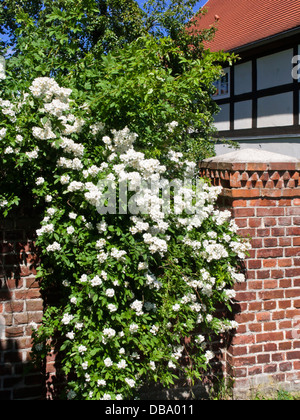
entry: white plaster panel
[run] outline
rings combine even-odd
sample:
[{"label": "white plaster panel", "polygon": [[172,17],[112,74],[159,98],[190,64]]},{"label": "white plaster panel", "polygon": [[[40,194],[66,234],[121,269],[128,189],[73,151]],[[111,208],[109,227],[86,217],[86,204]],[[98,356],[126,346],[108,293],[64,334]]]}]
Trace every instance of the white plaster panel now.
[{"label": "white plaster panel", "polygon": [[257,77],[258,89],[264,89],[291,83],[293,82],[292,73],[292,67],[293,49],[289,49],[275,54],[273,54],[257,59]]},{"label": "white plaster panel", "polygon": [[293,93],[291,92],[270,96],[258,99],[258,120],[257,122],[258,128],[266,127],[289,126],[293,125]]},{"label": "white plaster panel", "polygon": [[248,129],[252,128],[252,101],[250,100],[248,101],[243,101],[235,103],[234,108],[234,119],[235,117],[234,125],[234,129]]},{"label": "white plaster panel", "polygon": [[230,106],[229,104],[225,104],[219,107],[221,108],[220,112],[215,116],[215,124],[214,124],[218,131],[226,131],[230,129]]},{"label": "white plaster panel", "polygon": [[252,91],[252,62],[250,61],[245,63],[234,66],[235,82],[234,92],[236,96],[237,95],[250,92]]}]

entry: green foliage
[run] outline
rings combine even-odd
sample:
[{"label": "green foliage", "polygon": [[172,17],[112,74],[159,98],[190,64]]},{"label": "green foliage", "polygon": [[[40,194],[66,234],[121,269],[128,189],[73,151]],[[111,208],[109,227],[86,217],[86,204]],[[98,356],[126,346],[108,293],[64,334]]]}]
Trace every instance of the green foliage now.
[{"label": "green foliage", "polygon": [[[121,0],[98,1],[94,0],[27,2],[13,0],[5,2],[2,30],[7,29],[12,36],[6,46],[12,48],[10,58],[7,62],[6,88],[17,95],[18,90],[28,88],[31,81],[38,77],[55,77],[57,82],[72,87],[78,105],[88,104],[95,118],[113,129],[127,126],[143,140],[140,145],[156,156],[171,144],[194,160],[214,155],[214,142],[213,116],[219,110],[212,98],[214,91],[213,82],[220,78],[223,65],[235,58],[225,53],[213,53],[203,48],[203,40],[213,35],[213,29],[202,33],[195,32],[191,18],[194,1],[148,1],[148,14],[141,10],[135,1]],[[179,123],[170,142],[170,133],[166,133],[166,124],[174,121]]]},{"label": "green foliage", "polygon": [[[198,380],[214,356],[209,344],[213,336],[237,327],[228,317],[215,318],[215,310],[221,302],[231,311],[234,282],[244,280],[244,276],[238,273],[239,259],[244,257],[248,247],[236,234],[235,226],[229,219],[231,213],[215,210],[215,204],[219,190],[204,183],[196,184],[195,159],[213,154],[212,119],[217,107],[211,98],[214,91],[213,82],[221,76],[221,66],[229,57],[224,53],[213,54],[203,48],[202,40],[210,33],[194,35],[184,29],[191,16],[192,1],[150,1],[147,15],[132,1],[59,1],[29,2],[6,0],[2,5],[2,27],[10,31],[13,50],[7,60],[5,80],[1,80],[0,115],[1,194],[0,210],[4,217],[25,201],[40,207],[44,216],[37,234],[37,243],[42,253],[42,262],[38,274],[44,292],[55,289],[61,300],[48,306],[41,326],[34,333],[33,355],[37,363],[44,359],[54,346],[58,347],[68,384],[65,397],[81,399],[134,398],[142,385],[155,381],[169,387],[180,376],[191,382]],[[101,183],[122,179],[129,183],[128,200],[138,210],[134,216],[129,211],[99,212],[99,206],[107,208],[110,198]],[[193,201],[185,200],[178,211],[175,191],[168,191],[172,202],[168,211],[162,211],[165,179],[175,181],[175,187]],[[144,196],[137,189],[143,182],[161,182],[158,190],[144,188]],[[115,187],[115,201],[120,202],[120,187]],[[192,186],[183,184],[186,179],[192,180]]]}]

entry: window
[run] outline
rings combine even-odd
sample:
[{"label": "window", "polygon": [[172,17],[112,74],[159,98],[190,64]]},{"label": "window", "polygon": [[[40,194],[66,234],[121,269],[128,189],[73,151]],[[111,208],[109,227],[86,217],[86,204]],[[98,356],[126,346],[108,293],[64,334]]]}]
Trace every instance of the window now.
[{"label": "window", "polygon": [[221,78],[221,79],[214,83],[214,87],[215,86],[217,90],[213,97],[214,99],[218,99],[227,98],[230,96],[230,70],[231,69],[227,68],[222,70],[224,74]]}]

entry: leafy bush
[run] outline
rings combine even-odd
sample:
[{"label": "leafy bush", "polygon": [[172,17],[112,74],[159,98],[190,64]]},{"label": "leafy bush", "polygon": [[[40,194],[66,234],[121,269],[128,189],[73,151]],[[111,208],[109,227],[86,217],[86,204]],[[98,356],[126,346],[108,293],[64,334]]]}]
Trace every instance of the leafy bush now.
[{"label": "leafy bush", "polygon": [[[42,262],[38,274],[43,288],[53,288],[61,292],[61,301],[47,307],[41,327],[34,326],[33,356],[37,362],[44,359],[52,348],[51,338],[55,337],[59,345],[64,373],[68,379],[66,397],[80,399],[126,399],[136,397],[141,386],[153,380],[169,387],[180,374],[193,382],[215,357],[209,345],[210,336],[236,328],[237,324],[227,318],[215,318],[217,304],[224,303],[230,309],[235,293],[232,285],[246,279],[237,271],[239,259],[243,259],[250,245],[237,237],[235,224],[230,219],[230,212],[216,210],[215,203],[220,190],[197,179],[196,164],[183,158],[183,153],[163,148],[159,160],[135,149],[138,137],[128,129],[112,130],[94,117],[88,105],[78,107],[72,99],[72,90],[60,87],[53,78],[37,78],[27,91],[20,92],[11,99],[0,100],[2,118],[0,151],[3,161],[1,170],[2,186],[0,200],[1,210],[5,216],[19,200],[21,191],[30,194],[38,204],[45,206],[45,214],[37,234],[37,245],[41,248]],[[172,140],[178,121],[166,122],[165,130]],[[22,179],[16,178],[16,174],[23,175]]]}]

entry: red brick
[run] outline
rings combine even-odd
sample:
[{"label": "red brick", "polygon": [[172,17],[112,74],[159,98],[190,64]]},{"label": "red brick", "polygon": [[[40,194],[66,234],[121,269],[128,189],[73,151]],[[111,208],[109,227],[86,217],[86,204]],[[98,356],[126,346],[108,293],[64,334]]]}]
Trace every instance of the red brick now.
[{"label": "red brick", "polygon": [[299,300],[295,300],[293,301],[295,309],[296,308],[300,308],[300,298]]},{"label": "red brick", "polygon": [[233,174],[230,175],[230,186],[233,188],[240,188],[241,186],[241,178],[240,171],[239,173],[238,171]]},{"label": "red brick", "polygon": [[269,342],[265,344],[264,345],[264,352],[272,352],[277,351],[277,343],[273,343]]},{"label": "red brick", "polygon": [[286,210],[286,215],[289,216],[300,216],[300,207],[287,207]]},{"label": "red brick", "polygon": [[230,351],[233,357],[234,356],[239,356],[247,354],[248,350],[247,351],[247,346],[232,346],[230,350]]},{"label": "red brick", "polygon": [[232,207],[246,207],[247,205],[247,201],[245,200],[234,200],[232,204]]},{"label": "red brick", "polygon": [[263,329],[265,332],[270,331],[275,331],[276,329],[276,322],[266,322],[268,323],[263,323]]},{"label": "red brick", "polygon": [[292,248],[286,248],[285,251],[285,257],[299,256],[300,254],[300,247],[294,247]]},{"label": "red brick", "polygon": [[248,310],[251,311],[258,311],[262,310],[262,303],[260,302],[250,302],[248,305]]},{"label": "red brick", "polygon": [[287,235],[292,236],[296,236],[300,235],[300,227],[291,227],[286,229]]},{"label": "red brick", "polygon": [[285,289],[285,297],[287,298],[300,297],[300,289]]},{"label": "red brick", "polygon": [[264,283],[264,289],[274,289],[278,288],[278,281],[276,280],[265,280]]},{"label": "red brick", "polygon": [[244,228],[248,227],[248,220],[247,218],[237,219],[236,217],[235,221],[236,225],[240,228]]},{"label": "red brick", "polygon": [[239,345],[254,344],[255,340],[255,336],[252,334],[250,335],[241,335],[233,337],[232,341],[232,345]]},{"label": "red brick", "polygon": [[300,237],[294,237],[293,240],[293,246],[300,246]]},{"label": "red brick", "polygon": [[241,313],[236,315],[236,321],[239,323],[247,323],[255,320],[255,314],[251,313]]},{"label": "red brick", "polygon": [[263,369],[264,371],[264,373],[273,373],[277,372],[277,365],[275,364],[271,364],[269,365],[265,365]]},{"label": "red brick", "polygon": [[256,274],[257,279],[266,279],[270,278],[270,270],[258,270],[257,269]]},{"label": "red brick", "polygon": [[257,345],[250,345],[249,348],[249,354],[261,353],[263,350],[263,345],[261,344]]},{"label": "red brick", "polygon": [[276,247],[278,244],[278,239],[276,238],[267,238],[265,239],[264,240],[264,246],[268,248],[269,247]]},{"label": "red brick", "polygon": [[278,200],[278,204],[279,208],[280,206],[287,207],[291,206],[292,202],[292,200],[290,199],[282,199]]},{"label": "red brick", "polygon": [[262,324],[258,323],[253,323],[248,325],[249,331],[254,332],[262,332]]},{"label": "red brick", "polygon": [[268,332],[266,333],[257,334],[256,337],[256,341],[257,343],[264,342],[270,342],[282,341],[284,337],[284,333],[282,332]]},{"label": "red brick", "polygon": [[26,303],[26,310],[29,311],[43,311],[43,300],[39,299],[34,299],[32,300],[28,300]]},{"label": "red brick", "polygon": [[278,350],[282,351],[289,350],[291,349],[292,345],[290,341],[286,341],[286,342],[279,343],[278,348]]},{"label": "red brick", "polygon": [[282,290],[273,290],[269,291],[264,291],[259,293],[259,297],[263,300],[265,300],[280,299],[284,297],[284,291]]},{"label": "red brick", "polygon": [[24,309],[24,302],[22,301],[12,301],[7,304],[6,303],[5,310],[7,312],[13,312],[11,313],[22,312]]},{"label": "red brick", "polygon": [[269,354],[262,354],[257,356],[257,363],[262,364],[270,363],[270,359],[271,359]]},{"label": "red brick", "polygon": [[284,271],[282,270],[271,270],[271,278],[276,279],[280,279],[284,277]]},{"label": "red brick", "polygon": [[300,358],[300,349],[299,351],[295,351],[289,352],[287,354],[287,360],[295,360],[293,359],[299,360]]},{"label": "red brick", "polygon": [[262,218],[250,218],[249,221],[249,227],[261,227],[262,223]]},{"label": "red brick", "polygon": [[280,217],[276,220],[278,221],[278,226],[291,226],[292,224],[292,218],[290,217]]},{"label": "red brick", "polygon": [[285,228],[272,228],[271,231],[271,235],[274,236],[285,236]]},{"label": "red brick", "polygon": [[276,309],[277,303],[276,301],[264,301],[263,305],[263,309],[268,311]]},{"label": "red brick", "polygon": [[263,172],[268,170],[268,164],[266,163],[247,163],[246,166],[246,170],[250,172],[254,171],[258,171]]},{"label": "red brick", "polygon": [[279,301],[278,304],[279,309],[286,309],[291,307],[292,305],[292,301],[290,300],[281,300],[283,301]]},{"label": "red brick", "polygon": [[252,282],[252,280],[247,282],[248,288],[250,290],[261,290],[263,285],[263,282],[261,281],[257,281],[253,280]]},{"label": "red brick", "polygon": [[255,214],[255,210],[251,208],[235,208],[233,213],[235,218],[242,217],[253,217]]},{"label": "red brick", "polygon": [[270,228],[260,229],[259,227],[257,230],[257,236],[258,238],[263,237],[268,237],[270,236],[270,232],[271,232]]},{"label": "red brick", "polygon": [[277,201],[268,199],[258,199],[256,200],[252,200],[250,201],[250,205],[254,207],[266,207],[277,206]]},{"label": "red brick", "polygon": [[268,208],[257,208],[256,213],[256,214],[258,217],[271,216],[284,216],[285,212],[285,209],[281,207],[272,207]]},{"label": "red brick", "polygon": [[265,227],[276,226],[277,224],[277,219],[274,217],[265,217],[264,219],[263,217],[263,222],[265,226]]},{"label": "red brick", "polygon": [[292,322],[291,320],[286,320],[279,322],[279,329],[285,330],[289,329],[293,327]]},{"label": "red brick", "polygon": [[272,312],[272,315],[271,313],[272,320],[276,320],[285,319],[285,311],[275,311],[277,312]]},{"label": "red brick", "polygon": [[283,250],[278,248],[274,248],[270,249],[265,249],[257,250],[257,257],[260,258],[267,258],[282,257],[283,255]]},{"label": "red brick", "polygon": [[234,365],[237,367],[246,366],[250,366],[255,364],[256,360],[255,361],[255,356],[245,356],[247,357],[242,357],[236,358]]},{"label": "red brick", "polygon": [[290,258],[286,258],[284,259],[279,259],[278,262],[278,266],[281,267],[290,267],[292,264],[292,259]]},{"label": "red brick", "polygon": [[282,288],[287,288],[291,287],[291,279],[281,279],[279,282],[279,287]]},{"label": "red brick", "polygon": [[300,268],[287,268],[286,267],[285,272],[286,277],[299,277],[300,275]]},{"label": "red brick", "polygon": [[279,364],[279,368],[281,372],[284,372],[292,370],[292,363],[286,362]]},{"label": "red brick", "polygon": [[[264,260],[263,263],[263,267],[268,268],[273,268],[277,266],[277,260],[273,259],[266,259],[268,260]],[[260,268],[259,266],[258,268]]]},{"label": "red brick", "polygon": [[292,242],[292,239],[290,238],[280,237],[278,238],[279,240],[279,246],[284,247],[286,247],[291,246]]},{"label": "red brick", "polygon": [[260,312],[262,313],[257,313],[256,316],[257,321],[269,321],[271,317],[270,313],[268,312]]}]

